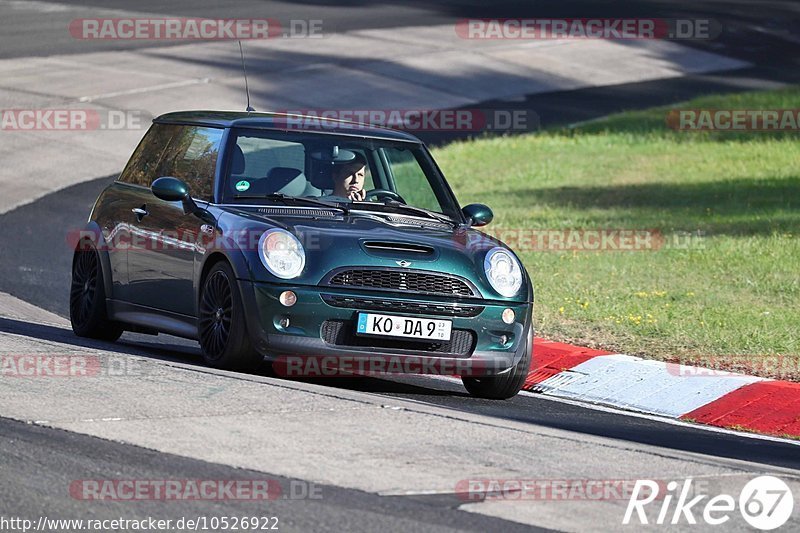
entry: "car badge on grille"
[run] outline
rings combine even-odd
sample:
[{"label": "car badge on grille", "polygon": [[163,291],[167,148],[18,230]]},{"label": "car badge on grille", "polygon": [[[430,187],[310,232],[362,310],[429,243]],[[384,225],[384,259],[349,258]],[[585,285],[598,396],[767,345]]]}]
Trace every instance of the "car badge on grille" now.
[{"label": "car badge on grille", "polygon": [[401,267],[403,267],[403,268],[411,266],[412,263],[410,261],[404,260],[399,260],[395,262]]}]

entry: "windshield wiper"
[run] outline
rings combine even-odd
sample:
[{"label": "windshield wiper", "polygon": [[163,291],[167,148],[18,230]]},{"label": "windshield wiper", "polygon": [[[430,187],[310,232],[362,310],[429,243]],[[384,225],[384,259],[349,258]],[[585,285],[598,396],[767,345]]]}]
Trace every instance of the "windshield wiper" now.
[{"label": "windshield wiper", "polygon": [[316,199],[315,198],[291,196],[280,193],[271,193],[259,195],[238,194],[234,195],[234,199],[260,199],[276,201],[280,201],[284,203],[299,203],[341,210],[345,214],[349,214],[349,209],[339,204]]},{"label": "windshield wiper", "polygon": [[[440,214],[421,208],[402,203],[394,200],[388,200],[386,201],[377,203],[377,204],[404,210],[410,213],[420,215],[455,226],[459,225],[455,221],[445,215]],[[376,205],[373,201],[368,203],[373,206]]]}]

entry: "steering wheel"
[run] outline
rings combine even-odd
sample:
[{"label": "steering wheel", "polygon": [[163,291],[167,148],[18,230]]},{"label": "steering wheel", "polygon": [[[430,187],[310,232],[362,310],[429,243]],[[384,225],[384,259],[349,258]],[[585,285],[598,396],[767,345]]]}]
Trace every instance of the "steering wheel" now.
[{"label": "steering wheel", "polygon": [[373,198],[377,198],[381,200],[388,198],[405,204],[406,202],[401,195],[393,191],[385,189],[374,189],[367,192],[365,197],[368,201]]}]

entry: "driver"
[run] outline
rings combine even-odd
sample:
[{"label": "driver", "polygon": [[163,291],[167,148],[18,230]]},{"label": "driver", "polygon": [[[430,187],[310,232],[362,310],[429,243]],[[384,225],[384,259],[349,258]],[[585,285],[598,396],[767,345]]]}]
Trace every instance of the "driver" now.
[{"label": "driver", "polygon": [[366,197],[366,192],[364,189],[366,166],[366,161],[362,155],[356,154],[355,160],[343,164],[334,166],[332,170],[332,178],[334,186],[332,195],[354,201],[363,201]]}]

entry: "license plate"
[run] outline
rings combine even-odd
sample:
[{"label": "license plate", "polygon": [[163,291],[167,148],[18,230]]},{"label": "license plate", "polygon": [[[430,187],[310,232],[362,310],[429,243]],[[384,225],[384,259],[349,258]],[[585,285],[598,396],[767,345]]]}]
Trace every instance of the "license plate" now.
[{"label": "license plate", "polygon": [[444,320],[386,315],[369,313],[358,313],[357,334],[399,337],[444,341],[450,341],[452,321]]}]

